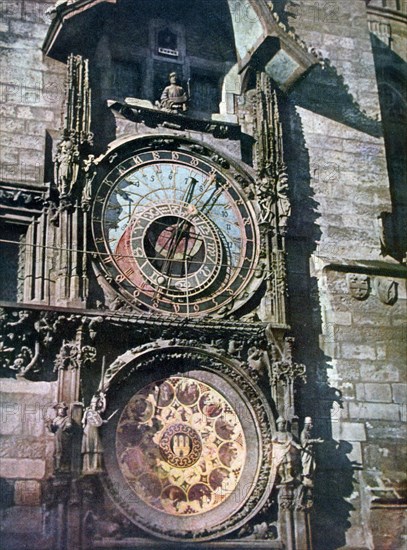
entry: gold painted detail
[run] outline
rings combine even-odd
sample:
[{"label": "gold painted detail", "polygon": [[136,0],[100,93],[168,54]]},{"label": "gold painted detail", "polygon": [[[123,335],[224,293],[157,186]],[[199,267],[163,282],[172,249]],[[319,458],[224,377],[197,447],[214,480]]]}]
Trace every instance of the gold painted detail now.
[{"label": "gold painted detail", "polygon": [[221,394],[203,382],[187,377],[173,377],[147,385],[134,395],[124,409],[118,424],[116,438],[116,453],[121,472],[134,493],[143,501],[154,508],[172,515],[187,516],[208,512],[225,501],[236,488],[245,463],[246,445],[242,427],[236,412]]}]

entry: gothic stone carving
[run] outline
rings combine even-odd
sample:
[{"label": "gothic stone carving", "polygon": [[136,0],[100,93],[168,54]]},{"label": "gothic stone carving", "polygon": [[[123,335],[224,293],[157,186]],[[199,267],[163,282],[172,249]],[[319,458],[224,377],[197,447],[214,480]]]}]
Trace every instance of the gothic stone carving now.
[{"label": "gothic stone carving", "polygon": [[64,369],[77,369],[81,366],[86,366],[92,363],[96,360],[96,355],[97,353],[95,348],[87,345],[83,346],[74,341],[68,342],[64,341],[60,351],[56,357],[55,362],[55,370]]},{"label": "gothic stone carving", "polygon": [[54,462],[55,472],[59,473],[64,472],[69,472],[71,467],[72,439],[72,421],[70,415],[68,415],[68,406],[63,401],[53,406],[56,411],[56,415],[54,419],[46,419],[47,426],[51,433],[55,433],[55,443]]},{"label": "gothic stone carving", "polygon": [[81,452],[83,458],[82,473],[85,475],[97,474],[103,472],[103,448],[99,433],[99,428],[108,420],[103,420],[101,416],[104,412],[106,408],[106,401],[104,392],[100,392],[92,398],[90,405],[84,412],[82,423],[83,425],[83,435]]},{"label": "gothic stone carving", "polygon": [[297,443],[292,435],[287,428],[287,422],[284,418],[280,417],[276,420],[277,429],[272,438],[272,465],[274,472],[274,476],[279,478],[281,484],[286,484],[294,481],[294,476],[292,454],[292,449],[301,450],[301,446]]},{"label": "gothic stone carving", "polygon": [[368,276],[364,275],[352,274],[347,274],[347,281],[348,289],[352,297],[358,300],[363,300],[367,299],[370,293],[370,280]]},{"label": "gothic stone carving", "polygon": [[64,125],[60,141],[57,146],[54,169],[55,173],[54,182],[58,192],[62,207],[68,206],[75,195],[80,197],[81,191],[77,189],[81,173],[83,167],[85,172],[89,172],[89,160],[85,162],[90,147],[93,143],[93,135],[90,131],[91,111],[91,90],[89,84],[89,77],[88,60],[83,60],[82,56],[75,56],[71,54],[68,59],[67,70],[66,99]]},{"label": "gothic stone carving", "polygon": [[376,278],[374,282],[374,286],[378,297],[381,302],[387,305],[394,305],[397,300],[397,284],[395,281],[388,279]]},{"label": "gothic stone carving", "polygon": [[314,445],[324,442],[321,438],[312,438],[311,433],[313,426],[311,417],[306,417],[304,420],[304,427],[301,433],[300,439],[301,443],[301,453],[302,475],[302,482],[305,487],[313,487],[314,482],[315,462]]},{"label": "gothic stone carving", "polygon": [[[35,313],[25,310],[16,310],[0,309],[0,356],[2,368],[9,369],[15,371],[18,377],[24,377],[31,371],[39,369],[44,360],[44,348],[47,348],[52,341],[53,337],[48,329],[47,313],[40,313],[39,319]],[[58,325],[58,320],[54,318],[53,323]]]},{"label": "gothic stone carving", "polygon": [[161,109],[171,112],[179,113],[187,111],[188,94],[184,90],[178,83],[177,73],[173,72],[169,76],[170,84],[164,88],[160,98],[158,105]]}]

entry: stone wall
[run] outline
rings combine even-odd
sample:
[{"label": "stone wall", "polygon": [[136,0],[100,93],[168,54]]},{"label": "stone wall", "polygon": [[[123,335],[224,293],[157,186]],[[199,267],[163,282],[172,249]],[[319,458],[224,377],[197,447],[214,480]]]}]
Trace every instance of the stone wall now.
[{"label": "stone wall", "polygon": [[[325,59],[325,68],[316,67],[289,95],[285,114],[286,152],[292,195],[292,215],[288,233],[290,312],[298,358],[309,366],[308,384],[300,399],[300,415],[313,414],[318,433],[327,441],[321,446],[314,526],[319,550],[338,548],[401,548],[401,481],[405,465],[404,450],[406,411],[405,344],[406,286],[396,262],[386,263],[380,253],[381,228],[377,217],[391,206],[374,63],[364,0],[325,1],[321,0],[300,0],[289,7],[288,21],[300,36]],[[49,179],[52,142],[60,128],[65,64],[43,57],[40,48],[50,20],[43,14],[52,1],[8,0],[1,3],[0,42],[1,129],[0,180],[15,183],[41,184]],[[42,531],[40,505],[42,484],[52,471],[53,437],[45,432],[43,410],[57,399],[55,383],[3,380],[0,469],[4,491],[2,517],[5,529],[15,540],[16,548],[24,548],[14,529],[18,529],[22,537]],[[362,299],[352,298],[347,273],[368,277],[369,294]],[[377,280],[397,282],[397,299],[387,304],[379,299]]]},{"label": "stone wall", "polygon": [[[289,251],[291,321],[296,335],[299,355],[310,367],[307,395],[302,401],[303,414],[314,413],[321,434],[333,440],[321,447],[319,482],[316,498],[316,548],[398,548],[403,546],[398,513],[386,518],[386,530],[377,523],[376,502],[400,503],[406,415],[405,400],[406,317],[405,275],[391,259],[389,264],[381,257],[379,214],[391,210],[391,204],[375,71],[364,1],[318,2],[304,0],[296,4],[289,22],[308,45],[316,49],[326,61],[325,70],[315,69],[291,94],[291,137],[286,141],[293,193],[293,215],[290,228]],[[369,294],[364,300],[353,299],[347,280],[352,270],[368,280]],[[396,282],[398,291],[397,301],[391,305],[380,302],[376,283],[383,280]]]},{"label": "stone wall", "polygon": [[30,382],[23,380],[1,379],[0,463],[1,499],[1,519],[3,532],[2,541],[5,548],[29,548],[41,548],[40,541],[45,535],[41,505],[44,501],[43,489],[46,481],[53,472],[54,436],[47,430],[44,420],[57,398],[57,384],[45,382]]},{"label": "stone wall", "polygon": [[44,11],[54,3],[46,0],[37,1],[25,0],[4,0],[0,7],[0,123],[1,131],[0,154],[0,180],[16,183],[42,184],[47,177],[44,173],[44,158],[50,161],[52,145],[50,139],[61,126],[61,110],[64,93],[64,82],[65,68],[63,64],[44,57],[41,48],[50,20]]}]

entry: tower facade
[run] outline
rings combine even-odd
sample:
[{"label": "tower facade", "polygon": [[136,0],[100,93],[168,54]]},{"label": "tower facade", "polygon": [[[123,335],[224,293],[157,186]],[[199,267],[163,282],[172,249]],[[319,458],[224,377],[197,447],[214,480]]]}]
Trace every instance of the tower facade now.
[{"label": "tower facade", "polygon": [[3,513],[6,544],[22,547],[30,536],[38,547],[54,549],[146,547],[159,548],[395,548],[402,543],[403,484],[403,434],[405,419],[405,305],[404,168],[399,161],[405,128],[404,63],[401,57],[403,6],[360,1],[319,2],[211,1],[76,0],[49,5],[24,3],[20,11],[4,10],[9,32],[18,36],[17,46],[6,48],[10,70],[4,89],[9,106],[4,109],[5,140],[1,198],[3,271],[1,360],[4,401],[2,480],[5,495]]}]

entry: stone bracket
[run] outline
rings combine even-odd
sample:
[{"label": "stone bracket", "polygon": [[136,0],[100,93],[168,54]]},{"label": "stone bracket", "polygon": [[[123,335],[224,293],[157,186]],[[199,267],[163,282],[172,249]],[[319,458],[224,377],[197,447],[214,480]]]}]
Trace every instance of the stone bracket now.
[{"label": "stone bracket", "polygon": [[187,130],[192,130],[212,134],[215,138],[222,139],[239,139],[241,131],[238,124],[208,120],[197,119],[181,114],[176,114],[167,112],[154,107],[150,102],[133,98],[128,98],[122,103],[112,100],[108,100],[108,107],[114,112],[133,122],[142,123],[151,128],[161,127],[180,131]]}]

